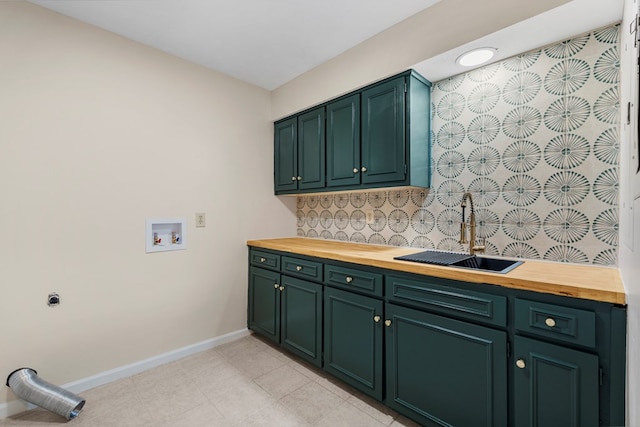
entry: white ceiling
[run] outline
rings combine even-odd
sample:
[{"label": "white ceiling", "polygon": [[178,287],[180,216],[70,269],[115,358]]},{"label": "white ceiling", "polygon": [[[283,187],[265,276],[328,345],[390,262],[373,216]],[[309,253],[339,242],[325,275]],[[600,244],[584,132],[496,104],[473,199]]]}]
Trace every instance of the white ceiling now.
[{"label": "white ceiling", "polygon": [[[237,0],[230,1],[212,0],[28,0],[33,3],[121,35],[125,37],[267,89],[272,90],[401,21],[437,3],[441,0]],[[455,65],[455,59],[466,49],[485,46],[498,47],[498,60],[621,20],[624,0],[573,0],[567,4],[492,34],[481,39],[426,60],[414,67],[433,82],[468,70]]]}]

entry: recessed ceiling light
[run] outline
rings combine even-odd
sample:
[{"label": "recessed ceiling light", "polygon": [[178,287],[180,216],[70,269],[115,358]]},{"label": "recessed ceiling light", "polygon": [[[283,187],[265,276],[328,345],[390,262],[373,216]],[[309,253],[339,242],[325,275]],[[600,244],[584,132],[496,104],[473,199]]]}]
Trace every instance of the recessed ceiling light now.
[{"label": "recessed ceiling light", "polygon": [[467,67],[476,66],[484,63],[489,61],[496,53],[497,49],[488,47],[484,48],[480,48],[472,50],[463,54],[456,59],[456,63],[463,66]]}]

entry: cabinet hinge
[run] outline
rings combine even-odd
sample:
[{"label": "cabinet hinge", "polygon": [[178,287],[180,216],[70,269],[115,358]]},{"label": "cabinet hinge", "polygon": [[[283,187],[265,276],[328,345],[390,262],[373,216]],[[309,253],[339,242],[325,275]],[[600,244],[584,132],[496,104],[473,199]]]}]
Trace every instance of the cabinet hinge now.
[{"label": "cabinet hinge", "polygon": [[599,385],[602,386],[604,382],[604,375],[602,367],[599,367]]},{"label": "cabinet hinge", "polygon": [[407,83],[405,81],[404,86],[404,92],[407,93],[408,89]]},{"label": "cabinet hinge", "polygon": [[407,166],[405,163],[404,168],[404,174],[406,178],[407,172]]},{"label": "cabinet hinge", "polygon": [[511,357],[511,345],[510,341],[507,341],[506,344],[507,355],[507,359]]}]

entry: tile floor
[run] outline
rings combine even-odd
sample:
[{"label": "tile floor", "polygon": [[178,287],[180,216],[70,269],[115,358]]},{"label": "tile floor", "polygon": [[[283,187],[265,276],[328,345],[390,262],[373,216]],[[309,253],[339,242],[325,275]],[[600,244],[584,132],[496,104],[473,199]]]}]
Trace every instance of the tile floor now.
[{"label": "tile floor", "polygon": [[[80,416],[68,423],[74,427],[141,426],[166,427],[251,426],[326,426],[337,427],[418,426],[416,424],[295,357],[281,351],[257,336],[252,335],[115,382],[79,394],[88,401]],[[0,421],[1,427],[16,426],[41,427],[68,424],[65,419],[48,411],[38,408]]]}]

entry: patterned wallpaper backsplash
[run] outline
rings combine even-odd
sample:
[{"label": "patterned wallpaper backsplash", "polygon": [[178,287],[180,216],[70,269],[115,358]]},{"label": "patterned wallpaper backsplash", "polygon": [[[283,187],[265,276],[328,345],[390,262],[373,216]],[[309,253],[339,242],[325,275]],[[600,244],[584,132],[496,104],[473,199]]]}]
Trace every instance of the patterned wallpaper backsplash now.
[{"label": "patterned wallpaper backsplash", "polygon": [[[435,83],[432,92],[432,184],[429,190],[415,189],[310,195],[297,197],[297,235],[302,236],[442,250],[466,251],[466,247],[458,243],[462,211],[460,205],[464,192],[472,192],[476,211],[479,236],[486,237],[487,254],[575,263],[617,265],[619,158],[619,25],[613,25],[537,50],[521,54],[491,65]],[[367,223],[366,213],[373,214],[373,223]]]}]

